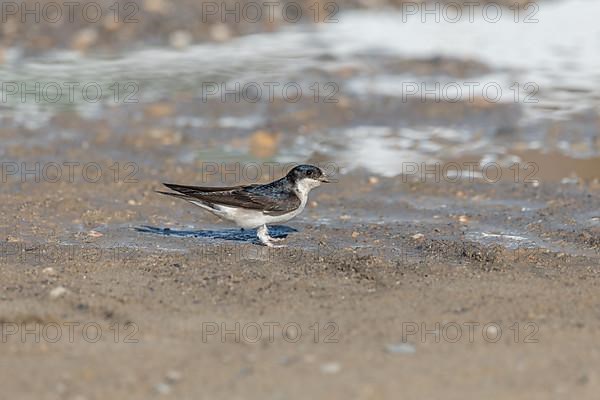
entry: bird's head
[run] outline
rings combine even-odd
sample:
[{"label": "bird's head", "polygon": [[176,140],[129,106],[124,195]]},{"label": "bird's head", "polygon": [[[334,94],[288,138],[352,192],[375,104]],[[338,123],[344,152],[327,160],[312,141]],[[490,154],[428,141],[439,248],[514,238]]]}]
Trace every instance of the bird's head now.
[{"label": "bird's head", "polygon": [[322,183],[328,183],[330,182],[324,172],[319,168],[315,166],[311,165],[300,165],[295,167],[288,173],[287,177],[294,185],[302,190],[309,190],[320,185]]}]

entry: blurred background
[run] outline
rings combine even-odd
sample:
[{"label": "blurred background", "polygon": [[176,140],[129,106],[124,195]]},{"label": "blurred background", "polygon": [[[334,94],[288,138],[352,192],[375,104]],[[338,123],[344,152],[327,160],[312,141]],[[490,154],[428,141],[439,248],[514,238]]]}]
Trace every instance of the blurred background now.
[{"label": "blurred background", "polygon": [[[134,161],[142,168],[156,166],[157,156],[180,165],[200,166],[210,161],[333,161],[344,171],[361,168],[375,175],[392,176],[412,171],[406,163],[496,163],[505,169],[517,167],[533,179],[598,179],[599,163],[598,111],[600,70],[600,31],[594,19],[600,6],[592,0],[528,2],[428,3],[376,0],[324,2],[210,2],[177,0],[87,1],[72,5],[46,1],[2,2],[0,61],[2,96],[0,111],[3,156],[12,156],[33,144],[47,149],[89,146],[106,157]],[[481,179],[481,169],[470,173]]]}]

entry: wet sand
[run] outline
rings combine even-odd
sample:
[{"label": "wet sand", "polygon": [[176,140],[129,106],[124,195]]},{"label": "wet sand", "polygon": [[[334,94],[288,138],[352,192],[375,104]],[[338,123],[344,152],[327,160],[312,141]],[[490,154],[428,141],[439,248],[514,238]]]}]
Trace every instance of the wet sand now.
[{"label": "wet sand", "polygon": [[[165,396],[175,398],[392,398],[400,392],[414,398],[462,398],[464,393],[495,398],[593,398],[600,385],[598,352],[594,350],[599,321],[597,316],[599,243],[598,184],[454,183],[424,182],[401,178],[376,178],[359,171],[338,176],[340,182],[316,189],[306,212],[275,233],[287,236],[287,249],[269,249],[255,245],[252,235],[244,234],[191,206],[153,193],[163,179],[190,183],[198,178],[194,168],[170,169],[169,155],[159,147],[144,149],[144,156],[163,163],[140,169],[138,183],[29,182],[4,185],[2,212],[2,299],[0,313],[5,341],[0,347],[3,391],[24,398],[61,399],[123,397],[144,399]],[[69,159],[94,159],[92,150],[68,150]]]}]

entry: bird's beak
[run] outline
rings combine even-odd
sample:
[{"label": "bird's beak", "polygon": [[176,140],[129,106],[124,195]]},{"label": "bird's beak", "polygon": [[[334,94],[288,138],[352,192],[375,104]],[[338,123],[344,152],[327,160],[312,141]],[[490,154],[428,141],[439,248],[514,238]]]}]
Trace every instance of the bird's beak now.
[{"label": "bird's beak", "polygon": [[322,175],[320,179],[321,182],[326,183],[331,183],[331,179],[330,181],[326,175]]}]

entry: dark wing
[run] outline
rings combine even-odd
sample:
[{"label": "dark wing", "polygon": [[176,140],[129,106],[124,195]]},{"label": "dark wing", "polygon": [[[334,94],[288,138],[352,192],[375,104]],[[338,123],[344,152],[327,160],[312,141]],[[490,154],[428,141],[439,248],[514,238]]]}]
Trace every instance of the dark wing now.
[{"label": "dark wing", "polygon": [[164,183],[165,186],[179,193],[175,193],[159,192],[159,193],[171,195],[193,201],[198,200],[209,205],[221,205],[239,207],[262,211],[270,215],[281,215],[292,211],[296,209],[300,206],[301,202],[294,192],[281,187],[266,185],[254,185],[231,187],[223,187],[219,188],[211,187],[206,187],[188,186]]},{"label": "dark wing", "polygon": [[211,187],[189,186],[175,184],[163,183],[163,185],[173,190],[184,194],[191,195],[198,193],[208,193],[213,192],[228,191],[245,188],[252,186],[258,186],[256,185],[242,186],[220,187]]}]

